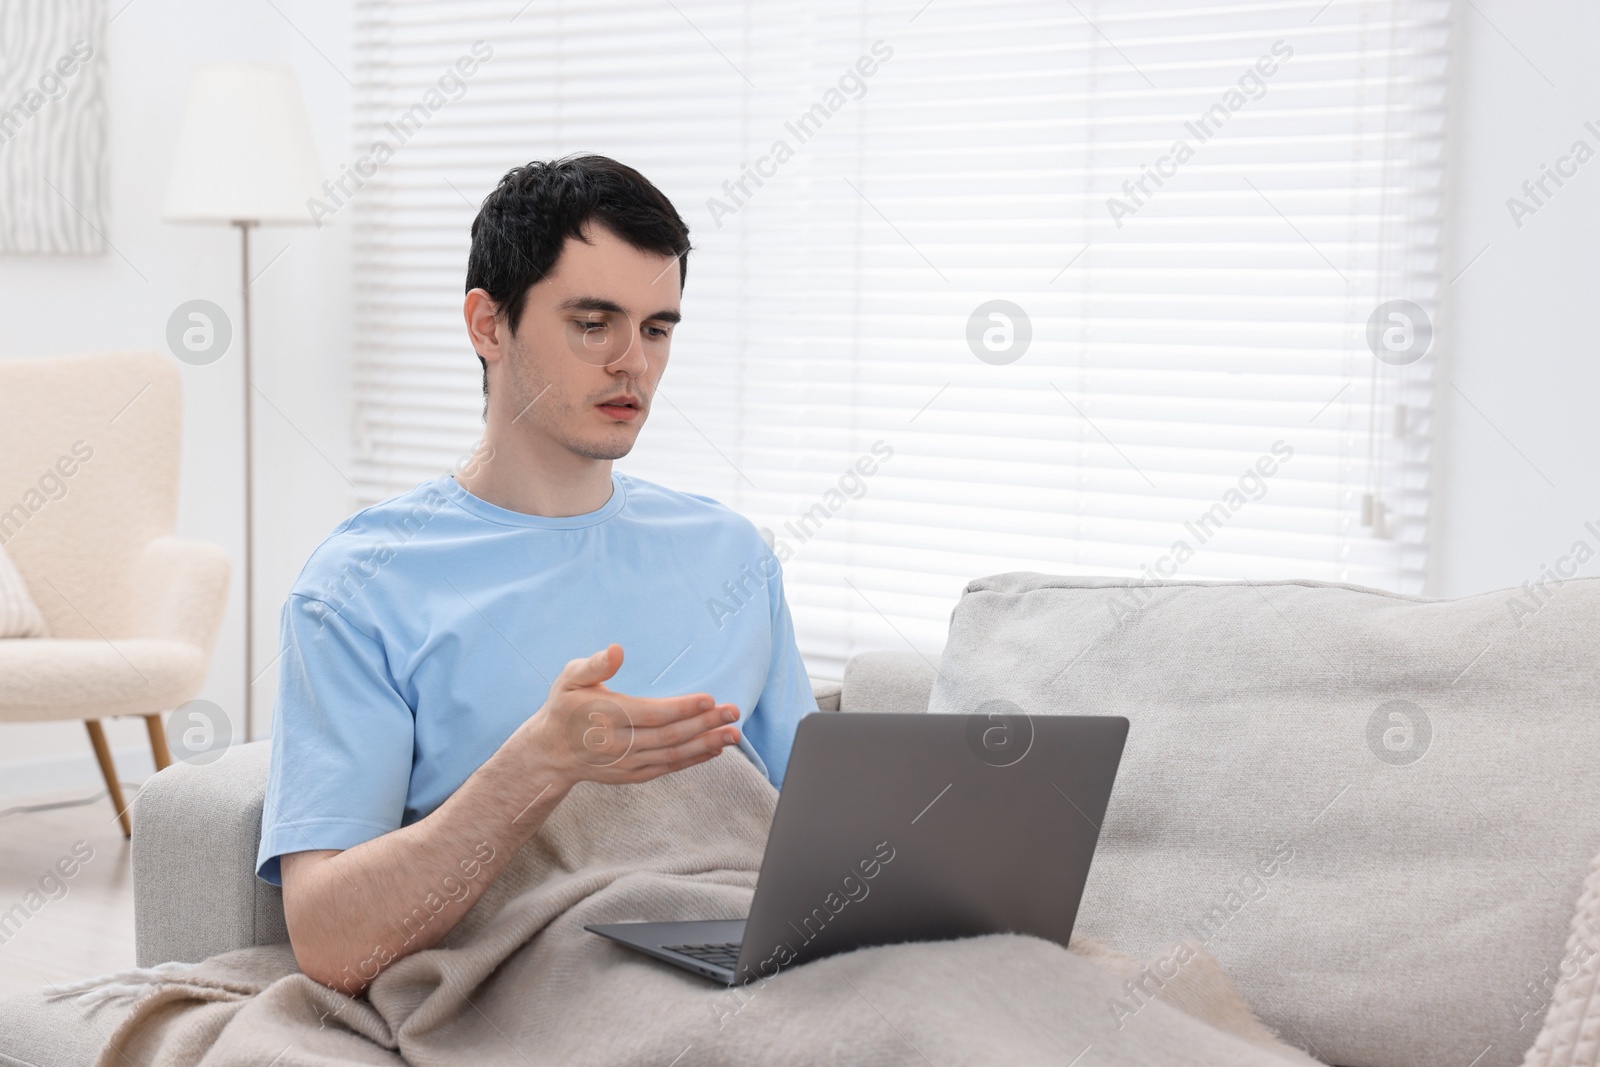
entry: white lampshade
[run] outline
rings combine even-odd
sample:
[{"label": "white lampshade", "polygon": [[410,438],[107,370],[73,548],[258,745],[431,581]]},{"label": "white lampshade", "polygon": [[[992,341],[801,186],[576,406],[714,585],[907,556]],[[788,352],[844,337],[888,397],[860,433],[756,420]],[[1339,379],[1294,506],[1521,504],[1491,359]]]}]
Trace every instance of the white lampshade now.
[{"label": "white lampshade", "polygon": [[313,220],[306,199],[320,195],[321,174],[309,118],[293,69],[273,64],[230,62],[197,65],[192,73],[186,110],[163,208],[162,219],[171,222],[229,222],[237,220],[284,224],[310,224]]}]

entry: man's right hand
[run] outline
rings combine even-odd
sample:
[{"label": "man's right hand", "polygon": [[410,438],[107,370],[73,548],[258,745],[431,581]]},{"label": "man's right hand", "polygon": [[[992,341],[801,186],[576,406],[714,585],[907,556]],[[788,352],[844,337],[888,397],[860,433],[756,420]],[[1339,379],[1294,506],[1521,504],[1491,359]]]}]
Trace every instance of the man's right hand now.
[{"label": "man's right hand", "polygon": [[[281,856],[285,915],[295,956],[305,974],[354,996],[393,961],[437,944],[464,916],[518,850],[540,827],[578,780],[634,784],[708,761],[739,740],[738,709],[703,694],[644,699],[614,692],[604,685],[622,665],[622,649],[615,644],[589,658],[570,662],[552,686],[547,702],[437,809],[420,820],[343,851],[309,850]],[[442,902],[440,907],[421,907],[423,901]]]},{"label": "man's right hand", "polygon": [[553,776],[563,792],[580,779],[608,783],[638,783],[708,761],[739,740],[739,708],[730,704],[716,704],[711,696],[703,693],[661,698],[634,697],[611,690],[604,683],[615,675],[623,663],[623,649],[614,643],[591,657],[570,661],[552,685],[545,705],[519,728],[512,742],[528,746],[536,766]]}]

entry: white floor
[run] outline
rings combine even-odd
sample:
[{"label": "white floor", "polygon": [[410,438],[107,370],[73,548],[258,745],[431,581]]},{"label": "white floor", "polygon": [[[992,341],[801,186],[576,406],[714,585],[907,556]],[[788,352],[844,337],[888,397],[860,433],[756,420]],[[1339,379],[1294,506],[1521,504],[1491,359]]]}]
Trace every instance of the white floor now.
[{"label": "white floor", "polygon": [[[0,802],[0,894],[0,998],[49,984],[84,978],[135,965],[133,889],[129,847],[123,837],[110,801],[103,796],[88,804],[37,811],[16,811],[21,807],[90,797],[94,788],[28,796],[6,795]],[[64,859],[74,874],[61,879],[57,864]],[[124,784],[125,796],[131,800],[137,788]]]}]

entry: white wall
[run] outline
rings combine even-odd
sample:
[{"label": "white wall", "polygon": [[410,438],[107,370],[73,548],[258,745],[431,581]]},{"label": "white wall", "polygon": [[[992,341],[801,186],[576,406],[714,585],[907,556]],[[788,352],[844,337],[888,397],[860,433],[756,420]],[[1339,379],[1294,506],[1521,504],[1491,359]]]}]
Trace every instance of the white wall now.
[{"label": "white wall", "polygon": [[[237,231],[229,226],[180,226],[160,222],[160,210],[193,64],[204,61],[243,59],[291,64],[299,76],[328,174],[350,157],[353,6],[348,0],[277,0],[272,4],[218,4],[191,0],[108,0],[109,28],[96,61],[106,65],[110,160],[109,239],[117,251],[93,258],[0,256],[0,359],[142,347],[166,352],[165,324],[174,307],[190,298],[209,298],[235,316],[235,345],[221,361],[202,368],[179,363],[184,383],[184,443],[178,536],[214,541],[232,553],[235,572],[228,610],[203,697],[230,711],[238,728],[243,701],[241,356],[237,336],[240,267]],[[276,654],[278,607],[308,553],[349,510],[352,493],[334,466],[349,469],[350,227],[347,214],[325,229],[280,227],[257,230],[251,241],[255,271],[283,252],[253,286],[256,384],[272,403],[257,403],[257,670]],[[5,767],[0,792],[95,786],[99,779],[80,723],[4,725]],[[108,725],[124,778],[142,777],[143,729],[136,719]],[[258,723],[268,719],[275,676],[271,671],[256,685]]]},{"label": "white wall", "polygon": [[[1440,388],[1430,589],[1438,595],[1455,596],[1513,586],[1537,577],[1581,538],[1600,550],[1600,538],[1582,529],[1586,520],[1600,526],[1600,411],[1600,360],[1596,359],[1595,314],[1600,303],[1600,157],[1589,161],[1518,228],[1505,203],[1581,138],[1600,154],[1600,136],[1583,128],[1587,119],[1600,129],[1600,73],[1587,50],[1600,36],[1600,6],[1563,0],[1475,0],[1458,6],[1451,141],[1453,199],[1449,232],[1452,277],[1484,249],[1481,258],[1449,286]],[[1578,573],[1600,574],[1593,562]]]}]

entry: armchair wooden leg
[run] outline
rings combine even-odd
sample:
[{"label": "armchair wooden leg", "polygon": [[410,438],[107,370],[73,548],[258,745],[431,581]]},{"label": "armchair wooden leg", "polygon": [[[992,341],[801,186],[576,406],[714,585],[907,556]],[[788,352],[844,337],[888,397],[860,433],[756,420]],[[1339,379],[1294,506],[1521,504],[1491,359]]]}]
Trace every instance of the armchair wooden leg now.
[{"label": "armchair wooden leg", "polygon": [[115,807],[125,838],[131,838],[131,825],[111,753],[100,722],[96,720],[84,720],[108,790],[110,798]]},{"label": "armchair wooden leg", "polygon": [[160,714],[144,716],[146,723],[154,760],[155,770],[160,771],[171,765],[172,759]]}]

